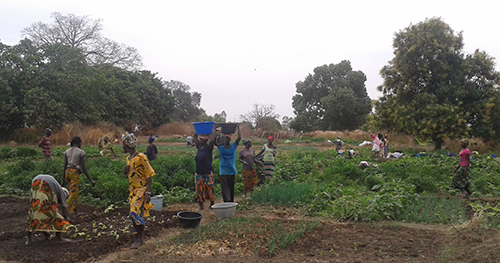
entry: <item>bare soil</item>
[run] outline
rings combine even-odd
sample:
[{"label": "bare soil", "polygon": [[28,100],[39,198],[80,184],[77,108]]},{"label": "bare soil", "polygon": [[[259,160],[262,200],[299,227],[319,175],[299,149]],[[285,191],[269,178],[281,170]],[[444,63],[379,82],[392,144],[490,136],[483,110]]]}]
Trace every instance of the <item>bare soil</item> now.
[{"label": "bare soil", "polygon": [[[343,223],[323,218],[304,218],[294,208],[258,207],[237,212],[238,217],[261,217],[267,220],[308,220],[320,222],[316,228],[308,232],[294,243],[272,255],[252,252],[252,246],[256,245],[255,237],[251,240],[242,237],[237,247],[233,249],[221,240],[213,240],[201,245],[184,247],[184,251],[177,250],[173,252],[168,249],[168,238],[192,230],[180,228],[174,215],[179,211],[186,210],[196,211],[196,204],[177,204],[164,208],[161,212],[155,211],[147,222],[146,243],[137,250],[129,249],[133,239],[133,235],[128,228],[131,224],[127,217],[128,208],[121,208],[109,210],[82,205],[80,209],[83,214],[71,221],[78,228],[69,230],[64,236],[70,238],[72,242],[62,244],[53,239],[46,242],[41,234],[36,234],[32,246],[25,246],[28,199],[13,197],[0,197],[0,261],[25,262],[361,262],[500,262],[500,252],[497,247],[500,240],[498,230],[479,228],[479,221],[473,221],[466,226],[451,226],[412,224],[389,222],[369,223]],[[202,224],[207,224],[215,220],[212,210],[203,210]],[[206,253],[202,245],[211,247],[212,253]]]}]

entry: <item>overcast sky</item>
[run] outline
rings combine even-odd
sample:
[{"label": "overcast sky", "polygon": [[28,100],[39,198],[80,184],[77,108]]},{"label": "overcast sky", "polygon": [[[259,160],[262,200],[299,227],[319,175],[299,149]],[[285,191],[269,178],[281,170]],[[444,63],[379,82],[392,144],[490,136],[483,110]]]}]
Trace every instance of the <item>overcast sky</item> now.
[{"label": "overcast sky", "polygon": [[202,93],[202,106],[209,115],[226,111],[229,121],[238,121],[240,115],[250,112],[253,104],[273,104],[278,115],[293,117],[292,98],[296,91],[295,84],[302,80],[318,66],[349,60],[354,70],[361,70],[367,77],[366,87],[370,98],[375,99],[382,95],[375,88],[383,83],[378,71],[393,58],[392,41],[395,33],[409,26],[423,21],[427,18],[440,17],[454,30],[463,32],[466,53],[471,53],[476,49],[484,50],[496,59],[500,57],[499,11],[500,1],[442,1],[438,0],[402,1],[367,0],[363,1],[283,1],[261,0],[243,1],[234,0],[224,1],[185,1],[181,0],[141,1],[88,0],[84,1],[60,0],[0,0],[0,42],[9,45],[16,45],[22,37],[21,30],[38,21],[52,23],[51,12],[102,19],[104,36],[121,43],[137,48],[143,58],[144,68],[158,74],[163,80],[178,80],[190,86],[191,90]]}]

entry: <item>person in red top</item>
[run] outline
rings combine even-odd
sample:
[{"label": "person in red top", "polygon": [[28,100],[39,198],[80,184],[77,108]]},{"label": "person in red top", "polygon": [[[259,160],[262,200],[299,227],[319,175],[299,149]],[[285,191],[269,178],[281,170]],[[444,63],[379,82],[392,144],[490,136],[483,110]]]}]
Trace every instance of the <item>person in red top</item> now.
[{"label": "person in red top", "polygon": [[45,160],[50,160],[52,159],[51,148],[51,143],[49,138],[51,135],[51,129],[47,128],[45,130],[45,135],[40,141],[38,145],[38,147],[42,148],[42,155],[44,156]]},{"label": "person in red top", "polygon": [[454,169],[453,173],[452,181],[454,188],[460,190],[461,192],[458,197],[467,198],[471,195],[468,173],[470,168],[470,159],[471,153],[468,148],[468,140],[464,139],[460,142],[462,150],[459,154],[460,164]]}]

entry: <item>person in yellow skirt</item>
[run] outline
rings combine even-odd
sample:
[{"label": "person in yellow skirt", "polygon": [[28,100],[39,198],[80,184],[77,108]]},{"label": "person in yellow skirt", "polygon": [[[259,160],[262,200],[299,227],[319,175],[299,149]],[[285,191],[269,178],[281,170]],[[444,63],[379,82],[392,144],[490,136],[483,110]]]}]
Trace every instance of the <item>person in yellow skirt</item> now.
[{"label": "person in yellow skirt", "polygon": [[66,182],[69,182],[69,197],[67,201],[66,200],[68,212],[74,211],[75,215],[78,215],[79,189],[80,179],[80,175],[83,171],[92,186],[95,186],[95,181],[91,179],[87,170],[85,163],[85,151],[81,149],[82,141],[80,137],[76,136],[72,138],[70,143],[71,147],[64,152],[65,157],[63,174],[62,183],[63,186],[66,186]]},{"label": "person in yellow skirt", "polygon": [[135,240],[131,247],[132,249],[136,249],[144,242],[143,237],[143,233],[145,226],[145,222],[144,218],[149,216],[150,211],[154,205],[151,204],[151,194],[152,176],[156,175],[147,158],[143,153],[136,152],[136,148],[138,142],[137,138],[132,134],[128,133],[122,137],[123,143],[123,148],[124,152],[129,154],[126,159],[126,165],[123,169],[123,173],[129,179],[129,193],[130,215],[134,230]]}]

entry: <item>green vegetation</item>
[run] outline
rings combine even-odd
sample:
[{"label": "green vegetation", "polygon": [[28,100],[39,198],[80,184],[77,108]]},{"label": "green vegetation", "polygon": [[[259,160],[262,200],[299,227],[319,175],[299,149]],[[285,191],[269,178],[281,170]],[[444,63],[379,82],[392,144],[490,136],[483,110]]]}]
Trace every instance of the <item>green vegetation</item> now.
[{"label": "green vegetation", "polygon": [[[425,157],[411,157],[378,163],[378,167],[372,166],[363,170],[358,167],[360,161],[369,160],[370,152],[369,148],[361,148],[358,156],[351,157],[331,151],[308,151],[300,150],[300,145],[295,145],[293,149],[280,152],[276,162],[275,176],[269,184],[262,184],[263,171],[260,167],[256,167],[261,184],[245,202],[245,208],[251,209],[251,205],[260,204],[278,206],[289,206],[301,208],[304,215],[329,217],[344,221],[367,222],[385,220],[439,224],[459,224],[468,220],[472,213],[481,214],[484,219],[483,225],[496,228],[500,225],[500,206],[486,201],[465,202],[456,198],[456,192],[451,186],[451,172],[458,162],[458,157],[450,157],[438,152]],[[195,150],[191,147],[179,146],[169,146],[168,151],[176,154],[160,155],[158,159],[151,163],[156,173],[153,179],[153,194],[163,194],[165,204],[194,201]],[[82,176],[81,193],[82,202],[92,204],[107,206],[112,204],[125,205],[127,201],[128,183],[121,171],[124,164],[125,154],[119,154],[117,160],[99,156],[97,147],[83,147],[89,156],[87,162],[88,171],[97,183],[94,188]],[[33,159],[31,148],[23,147],[14,148],[2,147],[0,151],[8,161],[0,163],[0,194],[28,195],[30,180],[39,173],[51,174],[60,180],[63,164],[62,153],[65,148],[55,148],[53,161],[43,162],[41,158]],[[500,186],[500,164],[497,159],[486,156],[474,155],[471,161],[472,167],[470,175],[473,193],[471,197],[485,199],[497,196]],[[220,197],[220,186],[218,182],[218,171],[219,161],[218,152],[214,151],[215,194]],[[235,189],[238,195],[242,189],[242,173],[237,173]],[[241,172],[241,164],[237,163],[237,169]]]}]

